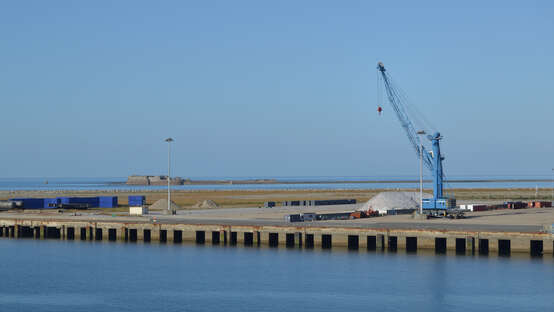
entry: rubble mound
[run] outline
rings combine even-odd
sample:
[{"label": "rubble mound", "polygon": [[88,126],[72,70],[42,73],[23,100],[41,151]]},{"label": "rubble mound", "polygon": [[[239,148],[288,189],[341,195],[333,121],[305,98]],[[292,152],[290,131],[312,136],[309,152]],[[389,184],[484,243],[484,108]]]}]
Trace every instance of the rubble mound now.
[{"label": "rubble mound", "polygon": [[197,208],[208,209],[218,208],[218,206],[214,201],[210,200],[203,200],[205,201],[197,202],[193,207],[193,208]]},{"label": "rubble mound", "polygon": [[[168,200],[166,199],[159,199],[150,206],[149,205],[149,210],[167,210],[168,204]],[[175,211],[181,208],[171,200],[171,210]]]},{"label": "rubble mound", "polygon": [[[371,209],[380,213],[386,213],[387,210],[398,209],[410,209],[419,208],[420,204],[420,196],[419,192],[381,192],[373,197],[362,206],[361,210],[366,210]],[[432,194],[423,193],[423,198],[428,198],[432,197]]]}]

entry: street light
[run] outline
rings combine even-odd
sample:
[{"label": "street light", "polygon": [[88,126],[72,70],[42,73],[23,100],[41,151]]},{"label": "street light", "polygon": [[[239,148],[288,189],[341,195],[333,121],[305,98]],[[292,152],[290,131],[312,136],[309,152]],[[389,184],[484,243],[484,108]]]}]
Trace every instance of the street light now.
[{"label": "street light", "polygon": [[[420,205],[419,214],[422,215],[423,213],[423,207],[422,209],[423,203],[423,144],[420,139]],[[427,133],[423,130],[417,131],[418,136],[419,135],[424,135]]]},{"label": "street light", "polygon": [[164,141],[168,143],[168,178],[167,176],[168,184],[168,213],[172,214],[171,208],[171,204],[170,185],[170,143],[174,141],[174,139],[170,138],[168,138]]},{"label": "street light", "polygon": [[554,168],[552,168],[552,191],[551,189],[552,193],[551,200],[552,204],[550,205],[554,206]]}]

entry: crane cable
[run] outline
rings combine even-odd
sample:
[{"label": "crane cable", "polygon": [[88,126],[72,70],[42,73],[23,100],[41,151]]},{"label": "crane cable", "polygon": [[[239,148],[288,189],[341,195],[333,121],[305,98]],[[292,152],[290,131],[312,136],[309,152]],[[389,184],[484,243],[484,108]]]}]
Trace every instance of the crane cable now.
[{"label": "crane cable", "polygon": [[418,127],[418,130],[426,130],[429,132],[428,130],[432,130],[432,132],[437,132],[437,129],[432,122],[429,121],[425,116],[418,108],[417,106],[413,104],[408,97],[406,92],[397,84],[394,81],[389,74],[389,80],[396,90],[398,96],[404,104],[404,106],[409,113],[410,116],[414,125]]},{"label": "crane cable", "polygon": [[377,107],[377,111],[379,111],[379,108],[382,108],[384,100],[383,97],[382,86],[381,79],[382,79],[378,71],[376,71],[376,75],[377,93],[377,99],[376,103]]}]

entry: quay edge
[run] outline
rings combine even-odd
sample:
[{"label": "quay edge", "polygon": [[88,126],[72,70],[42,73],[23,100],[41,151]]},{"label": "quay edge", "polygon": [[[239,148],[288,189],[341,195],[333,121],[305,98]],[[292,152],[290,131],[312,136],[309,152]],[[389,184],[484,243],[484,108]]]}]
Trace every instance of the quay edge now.
[{"label": "quay edge", "polygon": [[322,225],[253,225],[172,223],[118,220],[56,220],[13,218],[1,218],[0,223],[0,237],[21,238],[76,240],[143,241],[178,243],[186,241],[195,242],[199,244],[255,245],[279,246],[301,248],[318,248],[329,249],[335,247],[345,247],[351,249],[384,250],[404,250],[411,252],[423,249],[445,252],[449,250],[469,254],[494,254],[527,253],[533,255],[554,254],[554,236],[551,231],[535,232],[515,232],[420,229],[373,228],[353,227],[329,227]]}]

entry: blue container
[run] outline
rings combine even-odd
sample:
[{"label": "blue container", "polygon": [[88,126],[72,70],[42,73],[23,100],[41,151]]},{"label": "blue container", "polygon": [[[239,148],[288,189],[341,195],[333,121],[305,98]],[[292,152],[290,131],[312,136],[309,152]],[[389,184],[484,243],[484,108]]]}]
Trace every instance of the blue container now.
[{"label": "blue container", "polygon": [[45,209],[53,209],[57,208],[56,206],[58,203],[57,198],[44,198],[44,202],[43,207]]},{"label": "blue container", "polygon": [[58,204],[69,204],[70,202],[70,197],[57,197],[56,199]]},{"label": "blue container", "polygon": [[43,209],[44,205],[44,199],[42,198],[13,198],[9,200],[12,201],[19,201],[23,203],[23,204],[22,208],[27,209]]},{"label": "blue container", "polygon": [[145,196],[141,195],[130,195],[132,196],[128,196],[128,200],[129,206],[141,206],[145,204]]},{"label": "blue container", "polygon": [[90,208],[95,208],[99,207],[99,197],[57,197],[56,199],[58,204],[88,204],[89,209]]},{"label": "blue container", "polygon": [[100,196],[99,198],[98,196],[99,202],[99,207],[102,208],[114,208],[118,207],[118,197],[116,196]]},{"label": "blue container", "polygon": [[88,207],[91,208],[95,208],[99,207],[99,197],[70,197],[69,199],[69,203],[72,204],[88,204]]}]

